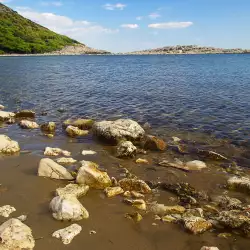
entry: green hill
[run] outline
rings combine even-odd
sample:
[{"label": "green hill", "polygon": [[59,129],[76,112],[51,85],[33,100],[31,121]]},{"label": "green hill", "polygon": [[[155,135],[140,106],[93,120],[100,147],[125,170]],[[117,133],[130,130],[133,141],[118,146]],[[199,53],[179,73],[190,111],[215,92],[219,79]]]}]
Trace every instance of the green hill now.
[{"label": "green hill", "polygon": [[23,17],[16,12],[4,5],[0,3],[0,54],[9,53],[29,54],[50,52],[62,49],[66,46],[71,45],[76,45],[81,44],[75,40],[69,38],[51,31],[50,30],[35,23]]}]

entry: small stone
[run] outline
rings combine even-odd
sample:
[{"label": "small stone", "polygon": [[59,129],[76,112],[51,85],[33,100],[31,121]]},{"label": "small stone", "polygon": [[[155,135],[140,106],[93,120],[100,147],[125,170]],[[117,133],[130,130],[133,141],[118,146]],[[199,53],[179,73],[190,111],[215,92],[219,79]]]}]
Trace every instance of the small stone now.
[{"label": "small stone", "polygon": [[5,206],[0,207],[0,216],[6,217],[6,218],[10,216],[10,214],[16,211],[17,210],[13,207],[9,205],[5,205]]},{"label": "small stone", "polygon": [[120,187],[107,187],[107,189],[106,187],[104,191],[106,195],[106,196],[110,198],[111,197],[113,197],[123,193],[125,191]]},{"label": "small stone", "polygon": [[89,189],[89,186],[85,185],[73,184],[69,184],[63,188],[60,188],[56,189],[56,194],[59,196],[63,197],[68,195],[75,196],[77,198],[81,197],[82,196],[86,195]]},{"label": "small stone", "polygon": [[16,153],[20,151],[20,148],[18,142],[11,140],[8,136],[4,135],[0,135],[0,155],[1,153],[4,154],[12,154]]},{"label": "small stone", "polygon": [[194,234],[197,234],[202,233],[212,228],[212,224],[204,219],[200,217],[192,216],[190,217],[184,217],[183,221],[184,221],[185,228],[187,229]]},{"label": "small stone", "polygon": [[149,164],[148,160],[140,158],[139,157],[136,161],[137,164]]},{"label": "small stone", "polygon": [[46,136],[51,139],[54,138],[54,134],[43,134]]},{"label": "small stone", "polygon": [[96,152],[91,150],[83,150],[82,153],[82,155],[92,155],[96,154]]},{"label": "small stone", "polygon": [[39,128],[39,125],[35,122],[27,120],[21,120],[19,124],[20,127],[24,129],[35,129]]},{"label": "small stone", "polygon": [[22,222],[26,221],[27,219],[27,215],[22,215],[16,218]]},{"label": "small stone", "polygon": [[143,218],[141,214],[137,212],[133,212],[135,213],[127,213],[125,216],[125,217],[133,220],[137,223],[141,221]]},{"label": "small stone", "polygon": [[82,130],[76,127],[69,125],[66,129],[67,134],[72,137],[80,136],[84,136],[89,134],[89,131],[87,130]]},{"label": "small stone", "polygon": [[134,207],[138,208],[140,210],[146,210],[146,204],[144,200],[140,199],[130,199],[126,198],[125,197],[124,202],[133,206]]},{"label": "small stone", "polygon": [[18,111],[15,116],[17,117],[15,118],[35,118],[35,112],[31,110],[20,110],[22,111]]},{"label": "small stone", "polygon": [[190,170],[192,171],[193,170],[201,170],[205,168],[207,168],[206,162],[205,164],[203,161],[195,160],[194,161],[190,161],[186,163],[186,167]]},{"label": "small stone", "polygon": [[161,139],[151,135],[147,135],[145,138],[144,148],[146,149],[155,150],[163,151],[165,150],[167,146],[165,142]]},{"label": "small stone", "polygon": [[212,247],[204,246],[199,250],[220,250],[216,247]]},{"label": "small stone", "polygon": [[140,193],[135,191],[131,191],[131,196],[135,198],[144,198],[144,195]]},{"label": "small stone", "polygon": [[41,125],[41,130],[44,132],[48,132],[46,133],[53,134],[55,132],[56,128],[56,123],[54,122],[47,122],[49,123],[45,123]]},{"label": "small stone", "polygon": [[232,177],[227,181],[229,188],[234,190],[243,191],[249,194],[250,194],[250,178],[244,177],[239,177],[235,176],[233,177]]},{"label": "small stone", "polygon": [[174,217],[170,215],[166,215],[161,218],[161,219],[163,222],[167,222],[172,223],[177,221],[178,220]]},{"label": "small stone", "polygon": [[55,160],[58,164],[63,164],[68,165],[69,164],[73,164],[77,162],[78,161],[72,158],[68,158],[62,157]]},{"label": "small stone", "polygon": [[125,157],[123,158],[130,157],[134,157],[136,155],[137,149],[133,144],[132,142],[128,141],[123,141],[119,143],[117,147],[117,157],[121,157],[119,158]]},{"label": "small stone", "polygon": [[90,235],[98,233],[96,231],[92,230],[89,232]]},{"label": "small stone", "polygon": [[151,193],[152,191],[150,187],[142,180],[134,179],[125,178],[119,181],[119,185],[123,188],[124,191],[136,191],[145,194]]},{"label": "small stone", "polygon": [[82,229],[81,225],[75,224],[70,225],[70,226],[63,229],[58,230],[53,233],[52,236],[53,237],[57,238],[62,240],[63,244],[70,244],[74,237],[80,233]]},{"label": "small stone", "polygon": [[218,234],[219,239],[220,238],[224,238],[227,239],[233,236],[232,235],[231,233],[222,233]]},{"label": "small stone", "polygon": [[67,157],[68,157],[72,154],[69,151],[63,150],[59,148],[55,148],[47,147],[45,149],[44,155],[50,156],[54,156],[63,155]]}]

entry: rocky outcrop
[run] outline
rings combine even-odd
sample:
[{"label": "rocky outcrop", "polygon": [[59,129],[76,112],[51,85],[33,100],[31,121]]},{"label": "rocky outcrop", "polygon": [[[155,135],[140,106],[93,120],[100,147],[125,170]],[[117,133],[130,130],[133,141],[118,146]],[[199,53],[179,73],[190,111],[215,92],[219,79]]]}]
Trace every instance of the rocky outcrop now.
[{"label": "rocky outcrop", "polygon": [[39,128],[39,125],[35,122],[27,120],[21,120],[19,124],[20,127],[24,129],[35,129]]},{"label": "rocky outcrop", "polygon": [[69,195],[76,197],[77,198],[86,195],[89,189],[89,186],[85,185],[73,184],[69,184],[63,188],[60,188],[56,189],[56,194],[59,196],[63,197]]},{"label": "rocky outcrop", "polygon": [[89,161],[81,161],[80,163],[80,167],[77,175],[76,182],[80,184],[84,184],[96,189],[104,189],[107,187],[111,186],[112,183],[110,178],[107,173],[100,170],[97,164]]},{"label": "rocky outcrop", "polygon": [[79,118],[77,119],[69,119],[63,122],[63,128],[67,128],[69,126],[73,126],[78,128],[82,130],[86,130],[91,129],[94,123],[94,121],[90,119],[85,119]]},{"label": "rocky outcrop", "polygon": [[80,136],[88,135],[89,131],[87,130],[82,130],[77,127],[75,127],[70,125],[66,128],[66,132],[69,136],[73,137]]},{"label": "rocky outcrop", "polygon": [[163,151],[165,150],[167,146],[165,142],[161,139],[156,137],[157,136],[148,135],[143,139],[145,140],[144,144],[144,148],[146,149],[159,151]]},{"label": "rocky outcrop", "polygon": [[35,241],[32,234],[32,230],[26,225],[21,222],[20,220],[16,219],[13,218],[3,223],[0,227],[0,236],[1,240],[0,245],[0,249],[7,250],[24,250],[22,249],[32,250],[35,246]]},{"label": "rocky outcrop", "polygon": [[136,191],[145,194],[151,193],[151,189],[143,180],[133,179],[125,178],[119,181],[119,185],[123,188],[124,191]]},{"label": "rocky outcrop", "polygon": [[145,133],[144,129],[136,122],[132,120],[128,119],[118,119],[120,120],[112,121],[103,121],[94,123],[93,128],[93,132],[97,137],[105,139],[108,141],[113,142],[117,142],[123,139],[133,141],[140,140],[143,136]]},{"label": "rocky outcrop", "polygon": [[38,176],[51,178],[54,179],[69,180],[73,180],[74,178],[64,167],[58,164],[51,159],[47,158],[45,158],[40,161],[38,171]]},{"label": "rocky outcrop", "polygon": [[90,217],[88,212],[82,205],[75,196],[69,195],[67,196],[57,196],[53,198],[50,204],[50,208],[52,212],[53,217],[57,220],[68,221],[78,221],[82,219],[86,219]]},{"label": "rocky outcrop", "polygon": [[133,144],[132,142],[128,141],[123,141],[119,143],[117,147],[116,154],[117,152],[117,157],[121,158],[134,157],[136,155],[137,149]]},{"label": "rocky outcrop", "polygon": [[55,156],[62,155],[67,157],[71,155],[71,153],[69,151],[63,150],[59,148],[56,148],[46,147],[44,153],[44,155],[49,156]]},{"label": "rocky outcrop", "polygon": [[8,121],[10,119],[15,117],[15,113],[3,111],[0,110],[0,121]]},{"label": "rocky outcrop", "polygon": [[0,135],[0,154],[12,154],[16,153],[20,151],[20,148],[18,142],[11,140],[8,136],[4,135]]}]

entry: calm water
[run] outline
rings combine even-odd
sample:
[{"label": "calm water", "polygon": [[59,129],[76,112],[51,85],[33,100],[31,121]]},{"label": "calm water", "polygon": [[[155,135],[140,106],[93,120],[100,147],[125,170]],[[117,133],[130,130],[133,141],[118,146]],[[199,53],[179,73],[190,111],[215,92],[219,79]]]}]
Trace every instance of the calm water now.
[{"label": "calm water", "polygon": [[[120,117],[130,117],[142,122],[149,122],[154,128],[158,127],[184,131],[195,131],[212,135],[221,138],[228,138],[237,144],[249,146],[250,118],[250,55],[174,55],[172,56],[77,56],[47,57],[18,57],[0,58],[0,103],[7,105],[10,110],[14,110],[18,108],[33,108],[39,111],[48,111],[48,117],[43,119],[62,119],[71,115],[93,117],[97,119],[110,119]],[[58,113],[58,108],[66,109],[64,114]]]}]

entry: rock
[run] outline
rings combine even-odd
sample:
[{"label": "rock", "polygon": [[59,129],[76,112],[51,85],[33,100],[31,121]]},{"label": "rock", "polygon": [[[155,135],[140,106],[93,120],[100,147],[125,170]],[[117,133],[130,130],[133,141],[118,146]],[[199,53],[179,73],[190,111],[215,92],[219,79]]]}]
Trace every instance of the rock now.
[{"label": "rock", "polygon": [[178,221],[178,219],[177,219],[171,215],[166,215],[164,216],[160,219],[164,222],[166,222],[173,223]]},{"label": "rock", "polygon": [[47,177],[54,179],[73,180],[74,178],[64,167],[58,164],[51,159],[47,158],[41,159],[38,170],[38,176]]},{"label": "rock", "polygon": [[133,206],[134,207],[135,207],[140,210],[146,210],[147,207],[145,201],[142,199],[130,199],[126,198],[125,197],[124,202]]},{"label": "rock", "polygon": [[152,191],[150,187],[142,180],[134,179],[125,178],[119,181],[119,185],[123,188],[124,191],[136,191],[145,194],[151,193]]},{"label": "rock", "polygon": [[96,189],[104,189],[107,187],[111,186],[112,183],[110,178],[107,173],[100,170],[99,169],[97,164],[89,161],[81,161],[80,163],[80,167],[77,175],[76,182],[80,184],[84,184]]},{"label": "rock", "polygon": [[7,217],[5,218],[9,217],[10,214],[16,211],[17,210],[13,207],[9,205],[5,205],[5,206],[0,207],[0,216]]},{"label": "rock", "polygon": [[15,123],[16,121],[14,117],[9,117],[11,118],[8,118],[5,122],[10,125]]},{"label": "rock", "polygon": [[218,215],[219,214],[219,210],[215,207],[207,204],[205,205],[204,205],[203,209],[206,214]]},{"label": "rock", "polygon": [[14,118],[15,117],[15,113],[3,111],[0,110],[0,121],[6,121],[10,119],[10,118]]},{"label": "rock", "polygon": [[186,209],[184,207],[176,205],[177,206],[165,206],[165,214],[182,214],[184,213]]},{"label": "rock", "polygon": [[132,197],[131,192],[129,191],[125,191],[123,194],[124,197]]},{"label": "rock", "polygon": [[205,162],[197,160],[193,160],[195,161],[190,161],[186,163],[186,167],[190,170],[201,170],[205,168],[207,168],[207,166]]},{"label": "rock", "polygon": [[128,141],[123,141],[119,143],[117,147],[117,157],[123,158],[124,156],[124,158],[129,157],[134,157],[136,155],[137,149],[133,144],[132,142]]},{"label": "rock", "polygon": [[51,134],[53,134],[55,132],[56,128],[56,123],[54,122],[47,122],[49,123],[45,123],[41,125],[41,131]]},{"label": "rock", "polygon": [[68,165],[69,164],[73,164],[77,162],[78,161],[72,158],[68,158],[62,157],[55,160],[58,164],[63,164]]},{"label": "rock", "polygon": [[154,150],[163,151],[165,150],[167,146],[165,142],[161,139],[151,135],[147,135],[145,138],[144,147],[145,149]]},{"label": "rock", "polygon": [[197,154],[200,154],[198,155],[207,159],[214,160],[227,160],[229,159],[224,156],[220,154],[213,151],[204,150],[202,149],[198,149],[197,152]]},{"label": "rock", "polygon": [[13,218],[3,223],[0,227],[0,239],[1,237],[0,249],[7,250],[24,250],[22,249],[32,250],[35,246],[35,241],[32,235],[32,231],[27,225],[23,224],[20,220]]},{"label": "rock", "polygon": [[220,250],[216,247],[212,247],[204,246],[199,250]]},{"label": "rock", "polygon": [[2,105],[0,105],[0,110],[3,110],[5,107]]},{"label": "rock", "polygon": [[182,141],[183,140],[178,137],[173,136],[172,139],[174,142],[178,142],[177,143]]},{"label": "rock", "polygon": [[[144,198],[144,195],[140,193],[135,191],[131,191],[131,196],[135,198]],[[128,192],[129,192],[129,191],[128,190]]]},{"label": "rock", "polygon": [[149,164],[148,160],[139,158],[136,160],[137,165],[138,164]]},{"label": "rock", "polygon": [[27,219],[27,215],[22,215],[16,218],[22,222],[26,221]]},{"label": "rock", "polygon": [[60,188],[56,189],[56,195],[63,197],[68,195],[75,196],[77,198],[86,195],[89,189],[89,186],[85,185],[73,184],[69,184],[63,188]]},{"label": "rock", "polygon": [[190,217],[184,217],[183,221],[184,223],[185,228],[187,229],[194,234],[197,234],[202,233],[212,228],[212,224],[204,219],[200,217],[192,216]]},{"label": "rock", "polygon": [[72,154],[69,151],[63,150],[59,148],[55,148],[47,147],[45,149],[44,155],[49,156],[54,156],[63,155],[67,157],[68,157]]},{"label": "rock", "polygon": [[125,217],[131,219],[137,223],[141,221],[143,218],[141,214],[137,212],[132,212],[134,213],[129,213],[125,214]]},{"label": "rock", "polygon": [[16,112],[16,118],[35,118],[35,112],[31,110],[23,110]]},{"label": "rock", "polygon": [[69,125],[66,129],[67,134],[72,137],[81,136],[88,135],[89,131],[87,130],[82,130],[76,127]]},{"label": "rock", "polygon": [[231,210],[236,209],[242,209],[242,202],[239,200],[235,198],[231,198],[225,195],[223,196],[218,196],[213,199],[213,203],[214,202],[219,206],[225,209]]},{"label": "rock", "polygon": [[125,191],[120,187],[106,187],[104,191],[107,197],[111,197],[116,196],[123,193]]},{"label": "rock", "polygon": [[39,125],[35,122],[34,122],[27,120],[21,120],[19,124],[20,127],[24,129],[35,129],[39,128]]},{"label": "rock", "polygon": [[235,176],[228,179],[227,183],[229,188],[235,190],[242,191],[247,193],[250,194],[250,178],[244,177],[239,177]]},{"label": "rock", "polygon": [[18,142],[11,140],[8,136],[4,135],[0,135],[0,154],[12,154],[16,153],[20,151],[20,148]]},{"label": "rock", "polygon": [[82,155],[92,155],[96,154],[96,152],[91,150],[83,150],[82,153]]},{"label": "rock", "polygon": [[98,233],[94,230],[91,230],[89,233],[90,235]]},{"label": "rock", "polygon": [[115,177],[111,177],[112,187],[114,187],[118,186],[118,182]]},{"label": "rock", "polygon": [[122,139],[126,139],[132,141],[140,140],[144,135],[145,133],[144,129],[136,122],[132,120],[128,119],[119,119],[115,121],[103,121],[94,123],[93,127],[93,131],[96,136],[107,140],[113,142],[117,142],[121,140]]},{"label": "rock", "polygon": [[183,217],[189,217],[193,216],[198,217],[204,217],[203,210],[202,208],[195,208],[191,209],[187,209],[183,215]]},{"label": "rock", "polygon": [[219,233],[217,237],[227,239],[233,236],[232,235],[231,233],[220,233],[220,235]]},{"label": "rock", "polygon": [[167,206],[163,204],[154,203],[150,205],[149,210],[151,212],[154,214],[162,216],[166,215],[177,214],[182,214],[184,213],[186,209],[184,207],[180,206]]},{"label": "rock", "polygon": [[53,237],[57,238],[62,240],[63,244],[70,244],[74,237],[80,233],[82,229],[81,225],[75,224],[70,225],[70,226],[63,229],[58,230],[53,233],[52,236]]},{"label": "rock", "polygon": [[69,196],[57,196],[53,198],[50,204],[50,209],[51,209],[53,213],[53,217],[57,220],[68,221],[78,221],[82,219],[86,219],[90,217],[88,212],[82,205],[75,196],[71,195],[67,195]]},{"label": "rock", "polygon": [[78,128],[82,130],[86,130],[91,129],[94,123],[94,121],[90,119],[69,119],[63,122],[63,127],[65,128],[69,126],[70,125]]}]

